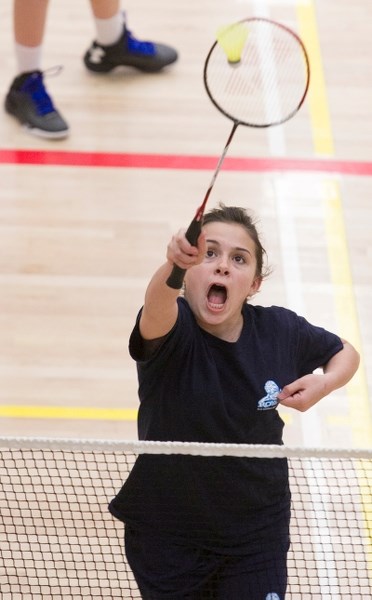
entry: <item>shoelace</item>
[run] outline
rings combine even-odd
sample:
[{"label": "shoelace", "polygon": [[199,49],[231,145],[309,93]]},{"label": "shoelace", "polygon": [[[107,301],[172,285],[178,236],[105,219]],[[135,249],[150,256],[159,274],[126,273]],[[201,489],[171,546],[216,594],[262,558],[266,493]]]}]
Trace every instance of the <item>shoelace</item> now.
[{"label": "shoelace", "polygon": [[43,72],[36,72],[31,74],[22,85],[21,91],[30,95],[36,106],[37,111],[39,115],[44,116],[52,112],[55,112],[55,108],[51,99],[45,88],[43,80],[43,75],[55,76],[61,71],[62,67],[60,65],[49,69]]},{"label": "shoelace", "polygon": [[151,42],[137,40],[137,39],[133,37],[132,33],[128,30],[126,30],[127,43],[127,47],[129,51],[139,54],[143,54],[149,56],[155,55],[155,45]]}]

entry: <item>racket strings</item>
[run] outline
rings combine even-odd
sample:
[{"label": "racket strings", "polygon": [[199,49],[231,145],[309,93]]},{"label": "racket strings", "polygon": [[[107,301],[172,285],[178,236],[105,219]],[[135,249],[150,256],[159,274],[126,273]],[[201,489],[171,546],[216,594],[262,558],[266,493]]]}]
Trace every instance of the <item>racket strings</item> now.
[{"label": "racket strings", "polygon": [[247,24],[249,34],[242,50],[240,61],[234,66],[228,63],[225,50],[217,43],[213,46],[207,61],[204,74],[206,88],[212,100],[220,110],[232,119],[247,125],[260,126],[267,126],[287,120],[298,110],[306,93],[309,78],[308,65],[305,51],[299,39],[288,30],[271,21],[251,20]]}]

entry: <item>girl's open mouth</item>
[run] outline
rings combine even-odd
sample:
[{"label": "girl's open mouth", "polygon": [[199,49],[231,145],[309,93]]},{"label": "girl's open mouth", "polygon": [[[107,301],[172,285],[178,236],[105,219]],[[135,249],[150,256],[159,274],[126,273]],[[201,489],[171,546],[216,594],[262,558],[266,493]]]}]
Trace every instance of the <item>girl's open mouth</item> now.
[{"label": "girl's open mouth", "polygon": [[227,299],[227,291],[225,286],[221,286],[214,283],[210,288],[207,295],[208,303],[209,307],[215,310],[222,309]]}]

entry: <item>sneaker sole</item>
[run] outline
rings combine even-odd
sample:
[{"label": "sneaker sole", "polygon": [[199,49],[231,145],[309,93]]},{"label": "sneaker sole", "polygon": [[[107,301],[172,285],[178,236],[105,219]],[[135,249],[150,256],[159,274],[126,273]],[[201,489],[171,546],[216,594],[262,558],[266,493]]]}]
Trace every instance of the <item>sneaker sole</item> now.
[{"label": "sneaker sole", "polygon": [[64,138],[68,136],[70,132],[69,126],[65,129],[54,131],[49,131],[46,129],[41,129],[35,125],[32,125],[22,118],[17,107],[17,103],[13,101],[13,99],[8,96],[5,99],[4,105],[6,112],[10,115],[20,123],[23,129],[32,135],[43,138],[51,140],[59,140]]},{"label": "sneaker sole", "polygon": [[68,137],[70,132],[69,130],[65,131],[54,132],[50,132],[33,127],[26,124],[22,123],[22,129],[27,133],[36,137],[47,139],[59,140],[64,139]]},{"label": "sneaker sole", "polygon": [[116,69],[123,68],[128,68],[135,69],[142,72],[152,73],[159,72],[164,69],[167,65],[159,67],[154,68],[146,67],[140,67],[136,65],[124,64],[115,65],[102,67],[102,66],[93,65],[85,63],[86,68],[90,71],[96,73],[102,73],[100,74],[108,73]]},{"label": "sneaker sole", "polygon": [[42,130],[27,123],[20,119],[12,103],[7,97],[5,103],[5,108],[6,112],[18,121],[26,132],[32,135],[46,139],[63,139],[69,136],[70,131],[69,128],[65,130],[57,131],[52,131]]},{"label": "sneaker sole", "polygon": [[119,68],[122,67],[135,69],[142,72],[154,73],[162,70],[176,61],[174,61],[161,66],[157,65],[152,66],[150,65],[143,65],[127,63],[127,64],[122,63],[118,64],[109,63],[103,64],[97,63],[93,63],[88,60],[87,55],[84,58],[84,63],[87,69],[92,72],[99,73],[107,73]]}]

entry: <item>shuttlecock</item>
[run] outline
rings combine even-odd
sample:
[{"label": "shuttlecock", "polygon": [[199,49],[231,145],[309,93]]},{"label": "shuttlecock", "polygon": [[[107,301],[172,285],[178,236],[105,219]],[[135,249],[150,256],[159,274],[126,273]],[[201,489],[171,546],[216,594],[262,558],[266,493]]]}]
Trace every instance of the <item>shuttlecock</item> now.
[{"label": "shuttlecock", "polygon": [[231,25],[220,28],[217,33],[217,41],[223,49],[226,55],[228,62],[232,65],[236,65],[240,63],[243,49],[249,32],[245,23],[236,23]]}]

